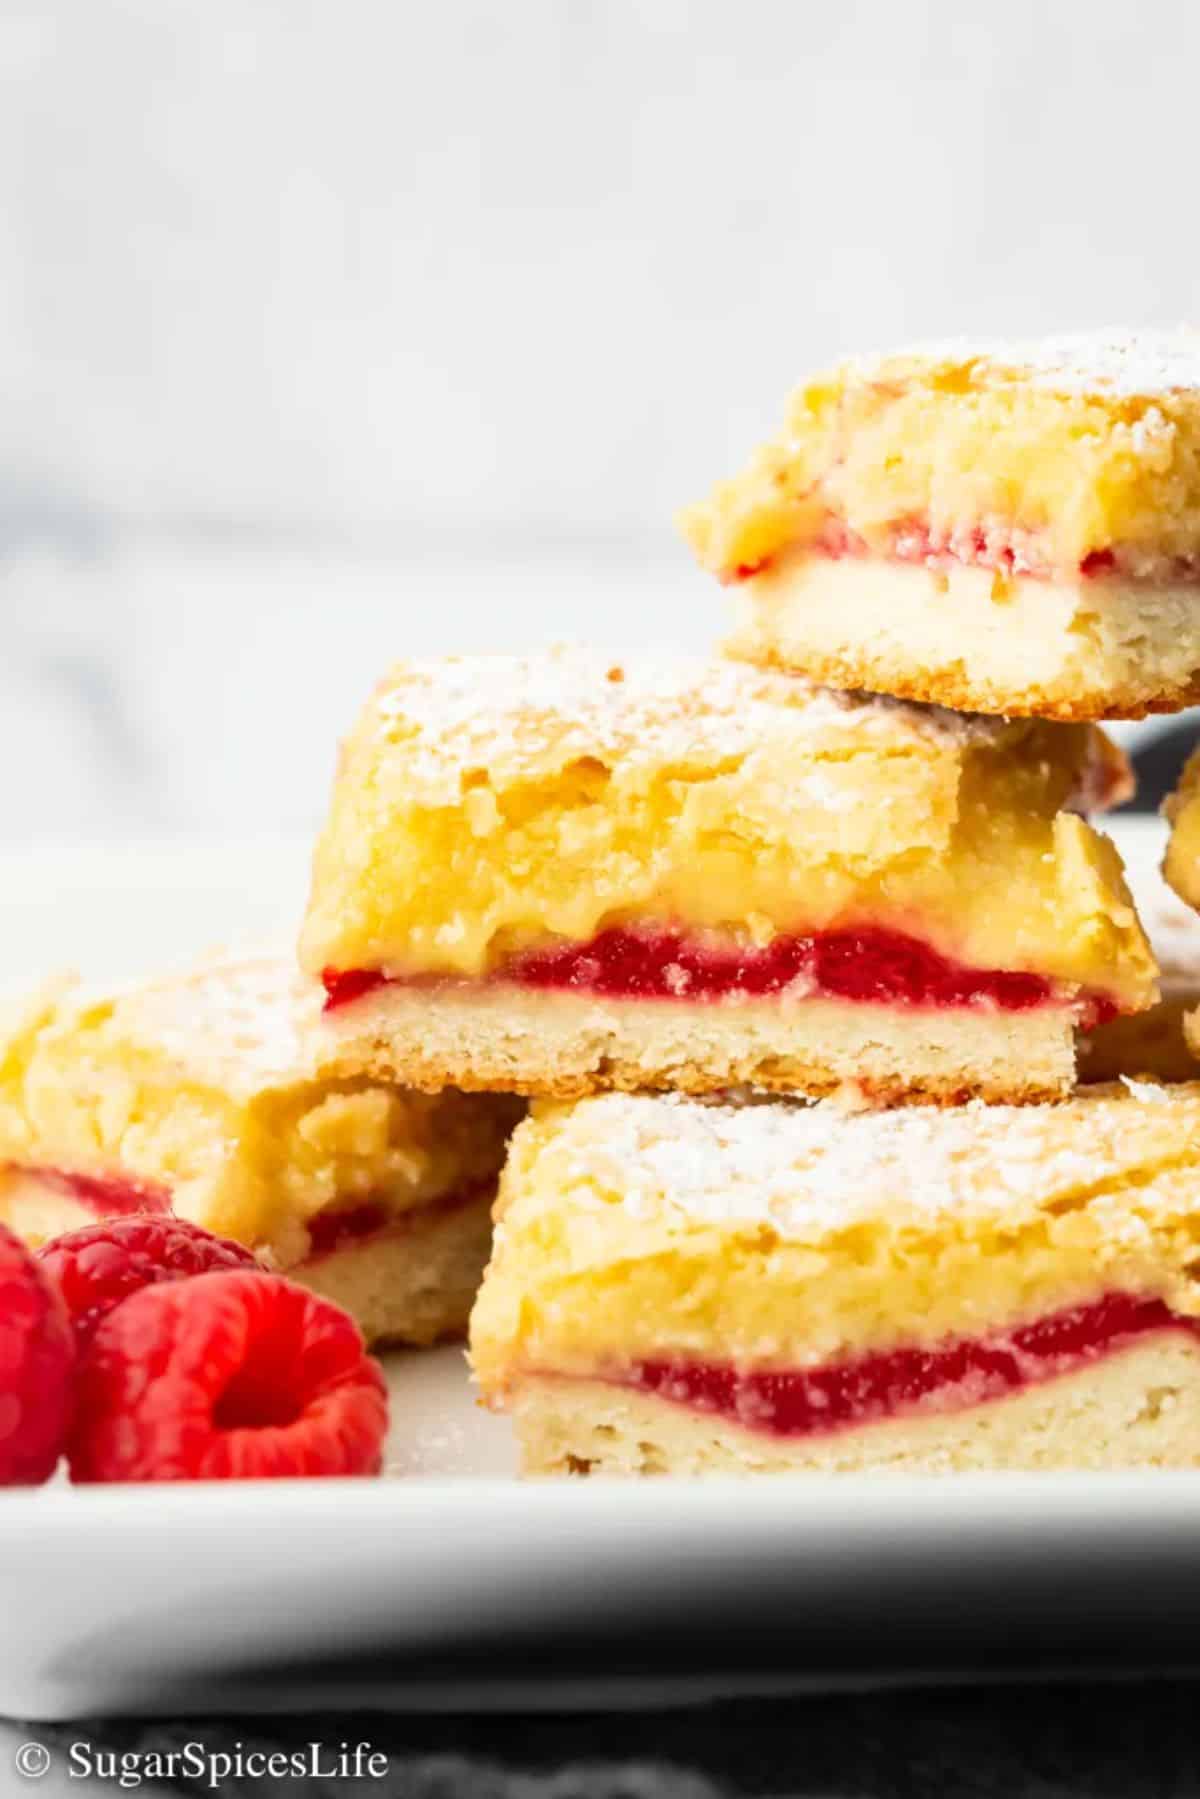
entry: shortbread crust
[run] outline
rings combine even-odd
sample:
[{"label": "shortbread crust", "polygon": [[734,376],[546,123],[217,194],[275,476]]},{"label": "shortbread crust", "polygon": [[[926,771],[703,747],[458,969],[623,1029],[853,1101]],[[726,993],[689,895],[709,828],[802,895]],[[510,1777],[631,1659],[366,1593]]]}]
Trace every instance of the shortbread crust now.
[{"label": "shortbread crust", "polygon": [[1070,1009],[1052,1006],[1011,1013],[966,1008],[910,1009],[813,998],[789,1006],[773,1000],[694,1005],[527,991],[499,982],[493,985],[431,988],[385,985],[353,1004],[331,1011],[312,1029],[312,1053],[330,1075],[351,1071],[432,1092],[449,1082],[460,1088],[569,1099],[609,1090],[709,1093],[744,1084],[782,1093],[851,1093],[880,1104],[915,1102],[952,1105],[974,1096],[1025,1104],[1060,1097],[1070,1090],[1075,1070],[1075,1025]]},{"label": "shortbread crust", "polygon": [[1172,712],[1200,701],[1200,589],[1194,581],[1151,584],[1079,575],[1021,578],[970,565],[923,566],[870,557],[836,559],[793,550],[740,582],[735,591],[737,624],[725,647],[730,656],[763,666],[798,670],[816,681],[980,712],[1078,721]]}]

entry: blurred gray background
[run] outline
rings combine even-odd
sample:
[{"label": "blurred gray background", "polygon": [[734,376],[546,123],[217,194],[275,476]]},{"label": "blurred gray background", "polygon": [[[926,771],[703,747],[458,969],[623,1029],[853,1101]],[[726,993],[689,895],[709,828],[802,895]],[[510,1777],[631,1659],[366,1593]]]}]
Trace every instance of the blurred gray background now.
[{"label": "blurred gray background", "polygon": [[439,0],[419,6],[388,0],[9,0],[0,6],[0,573],[6,652],[0,662],[0,838],[252,835],[309,828],[322,809],[335,741],[383,664],[400,654],[594,635],[606,644],[703,643],[722,624],[724,601],[676,543],[669,515],[734,463],[777,418],[792,380],[842,350],[949,333],[1011,334],[1196,318],[1200,247],[1192,220],[1200,9],[1164,0],[864,0]]}]

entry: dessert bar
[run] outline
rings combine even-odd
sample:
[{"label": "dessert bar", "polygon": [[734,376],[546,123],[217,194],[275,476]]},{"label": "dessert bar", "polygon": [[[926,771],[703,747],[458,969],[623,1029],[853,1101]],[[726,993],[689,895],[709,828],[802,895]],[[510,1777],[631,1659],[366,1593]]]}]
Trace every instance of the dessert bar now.
[{"label": "dessert bar", "polygon": [[1159,970],[1160,1000],[1144,1012],[1113,1016],[1082,1035],[1078,1043],[1079,1079],[1086,1082],[1112,1081],[1124,1076],[1170,1082],[1200,1080],[1200,1061],[1188,1041],[1189,1017],[1200,1005],[1200,917],[1170,891],[1148,867],[1135,867],[1130,876],[1137,895],[1140,915]]},{"label": "dessert bar", "polygon": [[821,681],[989,712],[1063,718],[1130,717],[1200,700],[1200,333],[1179,331],[1070,337],[1026,345],[959,344],[849,361],[804,383],[791,399],[784,428],[735,476],[682,516],[682,526],[702,564],[739,590],[739,622],[730,647],[734,655],[802,670]]},{"label": "dessert bar", "polygon": [[1170,829],[1163,867],[1164,878],[1180,899],[1193,910],[1200,910],[1200,747],[1189,756],[1183,769],[1176,791],[1166,799],[1163,807]]},{"label": "dessert bar", "polygon": [[1182,978],[1164,970],[1159,1001],[1146,1012],[1114,1016],[1081,1037],[1078,1046],[1079,1080],[1106,1083],[1124,1076],[1165,1082],[1200,1081],[1200,1059],[1190,1040],[1196,1033],[1191,1018],[1200,1005],[1200,982],[1194,973]]},{"label": "dessert bar", "polygon": [[486,1401],[512,1413],[527,1473],[656,1473],[1200,1467],[1200,1084],[1170,1087],[1126,1082],[1043,1107],[910,1108],[849,1116],[832,1102],[707,1103],[686,1098],[616,1095],[541,1107],[517,1130],[500,1190],[493,1256],[471,1320],[471,1359]]},{"label": "dessert bar", "polygon": [[[1190,756],[1182,772],[1176,792],[1166,800],[1163,810],[1171,826],[1163,866],[1163,877],[1182,901],[1194,911],[1200,910],[1200,748]],[[1200,1060],[1200,1004],[1187,1007],[1183,1019],[1183,1031],[1187,1046],[1193,1056]],[[1193,966],[1191,986],[1197,990],[1194,997],[1200,1000],[1200,966]]]},{"label": "dessert bar", "polygon": [[300,958],[329,995],[314,1051],[324,1069],[434,1089],[446,1084],[566,1097],[606,1088],[714,1091],[739,1083],[822,1094],[851,1082],[876,1100],[1042,1099],[1070,1089],[1076,1025],[1151,1002],[1155,972],[1113,847],[1070,807],[1102,804],[1124,783],[1124,763],[1096,727],[979,718],[821,689],[803,679],[732,663],[616,665],[580,651],[534,658],[479,658],[400,665],[380,686],[346,746],[315,869]]},{"label": "dessert bar", "polygon": [[215,961],[174,979],[97,996],[65,983],[14,1011],[0,1037],[0,1219],[35,1243],[95,1218],[136,1211],[171,1211],[252,1248],[268,1266],[333,1299],[355,1315],[368,1338],[424,1343],[463,1330],[490,1242],[490,1208],[517,1102],[500,1096],[422,1095],[370,1080],[329,1080],[318,1075],[302,1048],[304,1014],[320,1008],[321,996],[284,962],[265,958]]}]

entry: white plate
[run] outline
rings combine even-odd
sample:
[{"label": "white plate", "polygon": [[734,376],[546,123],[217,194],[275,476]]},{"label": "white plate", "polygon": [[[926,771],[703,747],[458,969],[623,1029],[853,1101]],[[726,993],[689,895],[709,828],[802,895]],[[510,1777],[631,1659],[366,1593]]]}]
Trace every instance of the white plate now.
[{"label": "white plate", "polygon": [[[475,1407],[460,1350],[389,1357],[395,1412],[386,1483],[328,1482],[0,1493],[0,1712],[29,1718],[313,1706],[646,1703],[735,1691],[954,1674],[1189,1665],[1200,1593],[1200,1477],[1179,1476],[782,1479],[762,1482],[517,1484],[507,1425]],[[60,963],[63,944],[88,974],[125,975],[207,944],[288,927],[298,911],[304,847],[261,844],[234,848],[27,852],[0,857],[0,986],[31,979]],[[1147,913],[1178,955],[1189,921],[1155,880],[1159,827],[1136,820],[1119,832]]]}]

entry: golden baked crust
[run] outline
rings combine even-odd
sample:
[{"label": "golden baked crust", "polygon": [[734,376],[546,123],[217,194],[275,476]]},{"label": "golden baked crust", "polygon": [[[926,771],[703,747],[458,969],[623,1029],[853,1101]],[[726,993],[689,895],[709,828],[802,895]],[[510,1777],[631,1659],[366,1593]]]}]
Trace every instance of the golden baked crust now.
[{"label": "golden baked crust", "polygon": [[631,1002],[498,985],[479,989],[386,987],[330,1015],[314,1038],[314,1051],[330,1074],[356,1073],[435,1093],[445,1086],[567,1099],[613,1090],[714,1093],[745,1084],[766,1091],[817,1096],[848,1092],[877,1104],[959,1104],[974,1096],[1023,1105],[1065,1096],[1074,1081],[1074,1026],[1070,1009],[1046,1006],[1017,1013],[982,1007],[904,1009],[811,997],[789,1007],[774,999],[683,1007],[655,1000]]},{"label": "golden baked crust", "polygon": [[[1173,713],[1200,703],[1200,672],[1175,685],[1148,691],[1144,680],[1082,692],[1074,680],[1015,688],[965,673],[961,660],[943,669],[899,665],[893,660],[881,660],[866,640],[853,655],[804,655],[802,673],[823,685],[885,693],[894,698],[953,709],[1066,722],[1094,722],[1137,719],[1158,714]],[[744,631],[727,643],[725,652],[737,659],[789,673],[794,669],[791,659],[767,636]],[[1130,787],[1105,803],[1117,805],[1133,795]]]},{"label": "golden baked crust", "polygon": [[970,561],[1001,559],[1018,574],[1078,569],[1096,555],[1112,556],[1123,573],[1154,580],[1200,558],[1200,333],[1180,331],[1086,335],[1018,345],[955,345],[852,360],[803,383],[791,398],[783,431],[756,453],[745,470],[681,516],[682,529],[703,565],[726,578],[761,565],[787,547],[820,541],[832,523],[875,554],[948,553]]},{"label": "golden baked crust", "polygon": [[873,925],[920,936],[944,955],[980,969],[1026,970],[1107,993],[1129,1010],[1149,1002],[1154,971],[1114,850],[1066,810],[1098,766],[1091,728],[983,718],[821,689],[800,679],[729,662],[619,667],[587,654],[562,652],[539,658],[472,658],[398,666],[378,690],[348,741],[316,860],[300,959],[309,973],[366,969],[396,976],[491,976],[523,949],[555,941],[585,942],[612,925],[655,924],[767,944],[778,934]]},{"label": "golden baked crust", "polygon": [[243,1241],[286,1269],[309,1253],[309,1224],[319,1213],[371,1201],[398,1219],[497,1172],[519,1107],[510,1098],[407,1094],[391,1083],[323,1077],[305,1046],[305,1026],[320,1009],[321,997],[285,961],[266,958],[213,961],[183,975],[121,990],[94,993],[62,983],[16,1008],[0,1038],[0,1159],[11,1172],[0,1180],[0,1217],[10,1217],[27,1168],[48,1168],[86,1174],[139,1176],[169,1189],[174,1210],[213,1231]]},{"label": "golden baked crust", "polygon": [[907,1415],[802,1438],[775,1438],[641,1392],[596,1380],[524,1379],[512,1398],[513,1422],[521,1449],[521,1472],[532,1476],[597,1474],[614,1476],[893,1472],[930,1475],[999,1470],[1069,1471],[1193,1467],[1200,1465],[1200,1342],[1176,1332],[1112,1352],[1096,1363],[984,1404],[922,1415]]},{"label": "golden baked crust", "polygon": [[1179,1316],[1200,1317],[1196,1246],[1200,1236],[1200,1082],[1164,1087],[1127,1082],[1113,1088],[1087,1087],[1062,1104],[1031,1108],[972,1106],[848,1114],[831,1103],[737,1105],[619,1095],[537,1108],[514,1136],[498,1199],[496,1245],[471,1323],[471,1357],[486,1396],[499,1399],[522,1374],[581,1376],[671,1354],[759,1368],[816,1366],[850,1354],[999,1331],[1118,1292],[1164,1300]]}]

